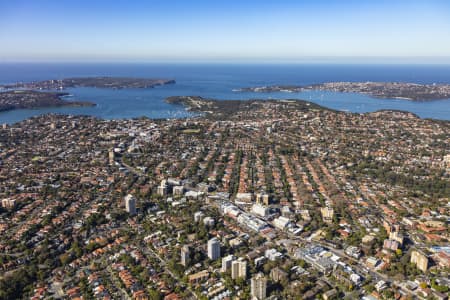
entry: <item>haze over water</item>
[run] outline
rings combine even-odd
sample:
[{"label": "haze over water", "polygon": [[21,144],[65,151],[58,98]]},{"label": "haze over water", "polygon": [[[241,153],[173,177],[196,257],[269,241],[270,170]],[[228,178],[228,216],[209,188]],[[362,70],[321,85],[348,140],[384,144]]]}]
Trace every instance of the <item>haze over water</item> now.
[{"label": "haze over water", "polygon": [[372,81],[394,81],[430,84],[435,83],[450,83],[450,65],[374,65],[302,64],[283,65],[231,64],[94,64],[18,64],[0,64],[0,84],[51,79],[60,79],[70,77],[103,76],[117,76],[176,79],[176,84],[148,89],[131,89],[115,90],[91,88],[77,88],[65,90],[73,96],[67,100],[82,100],[95,102],[97,107],[66,107],[16,110],[0,113],[0,123],[14,123],[33,116],[49,113],[84,115],[90,115],[106,119],[131,118],[145,116],[151,118],[176,118],[190,116],[183,107],[165,103],[164,98],[171,96],[192,95],[225,100],[234,99],[266,99],[270,98],[283,99],[304,99],[333,109],[360,113],[376,111],[382,109],[392,109],[410,111],[424,118],[450,120],[450,99],[425,102],[417,102],[395,99],[377,99],[366,95],[317,91],[297,93],[273,93],[233,92],[233,89],[256,86],[290,84],[298,85],[336,81],[353,81],[357,82]]}]

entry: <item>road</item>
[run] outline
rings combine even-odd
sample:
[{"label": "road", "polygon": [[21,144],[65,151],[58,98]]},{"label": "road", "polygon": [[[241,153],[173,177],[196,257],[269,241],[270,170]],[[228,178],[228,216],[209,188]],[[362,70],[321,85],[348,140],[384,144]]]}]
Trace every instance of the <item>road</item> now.
[{"label": "road", "polygon": [[357,270],[359,274],[363,275],[363,274],[367,273],[363,270],[368,270],[369,275],[373,278],[380,278],[387,282],[392,282],[387,275],[380,273],[377,271],[369,269],[363,266],[361,266],[361,263],[356,259],[347,255],[344,251],[339,249],[335,249],[329,246],[326,246],[326,243],[317,243],[319,244],[324,247],[325,247],[331,252],[341,257],[344,257],[350,260],[356,264],[357,265],[352,265],[351,267]]},{"label": "road", "polygon": [[[323,247],[327,249],[334,254],[342,258],[343,257],[355,263],[355,265],[351,265],[351,268],[355,269],[358,273],[363,276],[368,273],[372,278],[379,280],[380,278],[386,282],[391,284],[392,280],[386,275],[378,272],[374,270],[369,269],[364,266],[362,266],[359,260],[347,255],[344,251],[340,249],[336,249],[329,245],[328,243],[319,241],[314,241],[314,243]],[[305,239],[297,236],[292,236],[289,232],[288,234],[291,239],[298,240],[304,243],[313,243]]]},{"label": "road", "polygon": [[123,157],[121,157],[120,160],[120,164],[124,166],[127,170],[134,174],[138,176],[149,177],[146,174],[139,170],[127,164],[123,161]]},{"label": "road", "polygon": [[[360,262],[356,259],[347,255],[343,250],[333,248],[330,244],[326,243],[327,242],[314,241],[314,243],[319,245],[327,249],[331,252],[340,257],[344,257],[350,260],[356,264],[351,266],[351,267],[355,269],[359,274],[363,276],[368,273],[371,277],[377,281],[381,279],[388,283],[394,282],[386,275],[374,270],[369,269],[364,266],[362,266]],[[287,235],[290,239],[297,240],[304,243],[313,243],[308,240],[292,234],[288,232],[281,231],[281,230],[273,226],[273,227],[279,234],[283,235]],[[239,206],[237,206],[241,209],[245,211],[245,209]],[[259,218],[259,217],[252,214],[255,217]]]},{"label": "road", "polygon": [[121,286],[121,284],[116,276],[112,270],[110,266],[108,266],[107,269],[108,273],[109,272],[111,280],[114,282],[114,287],[120,291],[122,295],[121,299],[123,299],[132,300],[132,299],[128,294]]},{"label": "road", "polygon": [[[182,282],[180,278],[175,274],[167,267],[167,263],[152,249],[146,245],[142,243],[141,244],[141,249],[146,256],[150,255],[157,258],[161,263],[161,265],[168,274],[170,275],[180,283]],[[186,286],[186,289],[190,292],[192,296],[190,299],[198,299],[197,295],[195,294],[189,286]]]}]

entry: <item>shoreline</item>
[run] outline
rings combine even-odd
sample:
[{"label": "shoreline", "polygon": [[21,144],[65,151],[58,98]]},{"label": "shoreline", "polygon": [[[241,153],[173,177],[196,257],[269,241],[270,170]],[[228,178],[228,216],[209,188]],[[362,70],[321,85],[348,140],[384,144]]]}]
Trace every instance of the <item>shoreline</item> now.
[{"label": "shoreline", "polygon": [[[173,117],[151,117],[143,115],[133,117],[107,118],[100,116],[88,114],[76,114],[52,112],[46,112],[28,117],[15,122],[5,123],[0,120],[0,124],[7,124],[11,125],[36,117],[44,115],[56,115],[77,117],[78,116],[89,116],[103,120],[121,120],[134,119],[144,117],[152,120],[171,119],[177,120],[201,118],[207,118],[217,113],[218,115],[223,116],[223,112],[219,111],[225,107],[235,104],[247,106],[253,103],[287,103],[302,104],[307,106],[312,105],[313,108],[334,111],[338,113],[351,114],[358,114],[363,115],[381,113],[385,112],[410,114],[422,120],[432,120],[440,122],[450,122],[450,119],[442,119],[430,117],[422,117],[416,113],[406,110],[391,108],[382,108],[366,112],[356,112],[346,109],[334,109],[308,100],[300,99],[252,99],[234,100],[212,99],[199,96],[172,96],[164,99],[163,101],[171,105],[180,106],[184,106],[184,111],[195,114],[191,116]],[[67,107],[94,107],[98,104],[85,101],[69,101],[61,99],[65,103],[61,105],[41,106],[33,107],[15,108],[7,110],[0,110],[0,114],[23,110],[34,110]],[[61,95],[62,98],[66,97],[70,94],[64,93],[55,93]]]},{"label": "shoreline", "polygon": [[395,99],[422,102],[426,102],[450,99],[450,84],[421,84],[402,82],[327,82],[323,83],[304,85],[275,85],[251,87],[247,87],[231,90],[234,92],[244,92],[267,93],[279,92],[288,93],[297,93],[311,91],[326,91],[342,93],[356,93],[368,95],[373,98],[388,99]]},{"label": "shoreline", "polygon": [[9,112],[24,109],[36,109],[58,107],[94,107],[98,105],[94,102],[84,101],[70,101],[63,98],[71,94],[59,92],[43,92],[31,90],[11,90],[9,91],[4,91],[0,92],[0,112]]}]

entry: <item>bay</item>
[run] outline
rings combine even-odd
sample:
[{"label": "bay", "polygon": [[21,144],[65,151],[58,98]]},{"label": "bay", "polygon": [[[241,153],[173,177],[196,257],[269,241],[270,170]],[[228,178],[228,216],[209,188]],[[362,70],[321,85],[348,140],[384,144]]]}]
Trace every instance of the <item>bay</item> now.
[{"label": "bay", "polygon": [[424,118],[450,120],[450,99],[422,102],[394,99],[379,99],[360,94],[313,91],[298,93],[273,93],[233,92],[233,90],[245,87],[288,84],[298,85],[336,81],[394,81],[430,84],[435,83],[450,83],[450,65],[372,65],[306,64],[175,64],[125,63],[119,64],[69,63],[0,63],[0,83],[4,84],[8,83],[90,76],[118,76],[175,79],[177,84],[147,89],[129,89],[115,90],[92,88],[73,88],[66,91],[72,95],[66,100],[79,100],[95,102],[97,107],[65,107],[15,110],[0,113],[0,123],[15,123],[30,117],[50,113],[81,115],[90,115],[106,119],[131,118],[145,116],[151,118],[182,118],[190,115],[183,107],[165,103],[164,99],[169,96],[192,95],[225,100],[236,99],[304,99],[333,109],[360,113],[376,111],[382,109],[392,109],[410,111]]}]

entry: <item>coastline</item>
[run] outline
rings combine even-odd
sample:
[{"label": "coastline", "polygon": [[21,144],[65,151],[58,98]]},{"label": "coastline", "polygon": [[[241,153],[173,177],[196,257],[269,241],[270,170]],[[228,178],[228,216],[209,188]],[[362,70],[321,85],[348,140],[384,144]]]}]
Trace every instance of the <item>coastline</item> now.
[{"label": "coastline", "polygon": [[267,93],[279,92],[286,93],[313,91],[328,91],[342,93],[358,93],[368,95],[374,98],[407,100],[425,102],[448,99],[450,98],[450,84],[420,84],[408,82],[369,82],[332,82],[318,83],[306,85],[276,85],[248,87],[237,89],[233,89],[233,92],[244,92]]},{"label": "coastline", "polygon": [[156,87],[152,89],[136,89],[68,88],[67,92],[73,95],[69,100],[91,100],[96,103],[98,108],[61,107],[26,109],[4,112],[0,114],[0,123],[12,124],[36,115],[55,113],[75,115],[89,115],[105,119],[119,119],[145,116],[153,119],[166,118],[183,118],[190,115],[184,109],[164,102],[167,97],[178,95],[196,95],[212,99],[276,99],[295,98],[304,99],[332,109],[360,113],[373,112],[384,109],[401,110],[413,112],[423,118],[446,120],[450,119],[450,99],[435,101],[413,101],[405,99],[385,98],[375,98],[370,95],[321,91],[309,91],[301,93],[257,93],[249,92],[237,93],[233,91],[240,87],[283,84],[296,84],[307,85],[317,82],[342,81],[396,81],[428,84],[450,82],[450,67],[440,66],[391,65],[387,66],[369,65],[333,65],[323,64],[273,65],[257,64],[253,65],[193,64],[81,64],[76,63],[70,64],[59,63],[49,64],[25,64],[11,65],[0,64],[0,83],[5,84],[17,82],[33,82],[44,81],[50,78],[70,78],[84,76],[102,76],[156,78],[176,78],[176,84]]},{"label": "coastline", "polygon": [[71,94],[59,92],[44,92],[29,90],[9,90],[0,92],[0,112],[6,112],[24,109],[37,109],[41,108],[64,107],[92,107],[96,106],[96,103],[87,101],[70,101],[63,98]]}]

